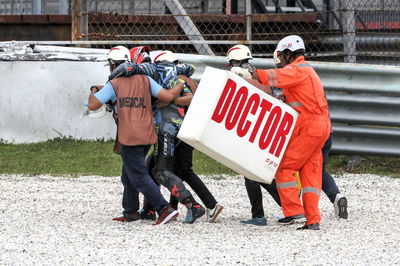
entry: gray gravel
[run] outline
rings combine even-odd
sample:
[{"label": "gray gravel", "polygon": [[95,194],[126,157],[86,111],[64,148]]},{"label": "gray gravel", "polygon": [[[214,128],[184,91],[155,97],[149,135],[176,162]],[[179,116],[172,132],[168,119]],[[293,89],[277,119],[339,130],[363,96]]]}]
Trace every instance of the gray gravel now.
[{"label": "gray gravel", "polygon": [[[264,191],[264,208],[268,218],[268,226],[260,227],[242,225],[239,220],[250,217],[250,209],[245,190],[243,178],[227,176],[219,180],[214,177],[204,176],[204,180],[217,199],[225,208],[215,224],[206,223],[203,219],[192,225],[181,224],[182,220],[185,216],[185,211],[181,206],[178,221],[162,226],[153,226],[150,222],[137,225],[114,222],[111,218],[121,214],[121,197],[122,187],[118,177],[100,177],[90,176],[77,178],[42,176],[29,177],[21,176],[0,176],[0,265],[74,265],[78,264],[137,265],[230,265],[234,264],[255,265],[275,264],[282,265],[400,265],[399,245],[400,241],[400,202],[398,194],[400,190],[400,179],[367,175],[353,175],[347,174],[336,178],[337,183],[349,201],[349,220],[339,220],[333,216],[333,206],[323,194],[320,204],[322,218],[321,231],[296,231],[296,225],[288,226],[279,226],[276,221],[281,212],[268,194]],[[169,194],[163,189],[164,196]]]}]

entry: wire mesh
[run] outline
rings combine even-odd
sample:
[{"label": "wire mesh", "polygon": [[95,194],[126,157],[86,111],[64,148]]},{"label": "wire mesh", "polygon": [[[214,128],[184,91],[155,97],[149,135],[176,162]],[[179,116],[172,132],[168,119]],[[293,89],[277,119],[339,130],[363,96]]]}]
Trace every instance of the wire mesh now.
[{"label": "wire mesh", "polygon": [[[176,52],[225,55],[227,50],[236,43],[243,43],[249,45],[255,57],[270,57],[278,41],[285,36],[291,34],[298,34],[305,40],[308,59],[320,61],[365,63],[399,65],[400,49],[400,1],[386,0],[214,0],[76,0],[69,0],[69,9],[73,11],[74,4],[79,5],[80,12],[76,18],[81,20],[81,33],[77,36],[79,40],[91,41],[92,46],[96,48],[108,48],[117,42],[125,41],[127,46],[137,44],[150,46],[153,50],[166,49]],[[60,3],[68,0],[0,0],[0,14],[32,14],[34,3],[41,2],[41,14],[56,14]]]}]

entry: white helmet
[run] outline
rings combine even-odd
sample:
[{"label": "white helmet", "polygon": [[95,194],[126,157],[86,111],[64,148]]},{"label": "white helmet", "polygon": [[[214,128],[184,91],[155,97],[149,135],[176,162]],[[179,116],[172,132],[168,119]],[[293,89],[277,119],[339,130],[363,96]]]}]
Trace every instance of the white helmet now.
[{"label": "white helmet", "polygon": [[130,52],[126,47],[122,46],[117,46],[110,49],[107,55],[107,59],[110,61],[114,61],[114,62],[118,61],[122,61],[127,62],[131,60],[130,53]]},{"label": "white helmet", "polygon": [[276,49],[279,52],[281,52],[287,49],[288,49],[293,52],[297,50],[304,49],[305,51],[305,47],[303,39],[300,36],[296,35],[291,35],[286,37],[285,37],[281,40],[279,42]]},{"label": "white helmet", "polygon": [[174,62],[178,61],[177,57],[175,56],[173,52],[166,50],[161,52],[154,58],[154,62],[165,61],[171,62],[172,63],[176,63]]},{"label": "white helmet", "polygon": [[275,65],[277,65],[281,63],[280,59],[278,57],[278,52],[276,49],[273,54],[273,58]]},{"label": "white helmet", "polygon": [[228,50],[227,55],[228,61],[233,60],[237,60],[239,61],[247,59],[252,59],[252,55],[248,47],[244,45],[239,44],[234,46]]}]

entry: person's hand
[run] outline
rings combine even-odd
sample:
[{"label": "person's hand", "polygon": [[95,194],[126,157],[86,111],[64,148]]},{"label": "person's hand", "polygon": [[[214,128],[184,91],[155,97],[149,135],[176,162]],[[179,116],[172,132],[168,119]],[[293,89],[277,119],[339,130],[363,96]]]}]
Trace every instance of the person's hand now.
[{"label": "person's hand", "polygon": [[178,78],[178,81],[182,83],[183,85],[183,91],[186,90],[190,90],[191,92],[191,90],[187,82],[182,78]]},{"label": "person's hand", "polygon": [[95,93],[99,91],[99,90],[98,86],[91,86],[90,89],[91,92]]},{"label": "person's hand", "polygon": [[282,93],[282,90],[274,87],[270,88],[272,89],[272,96],[279,100],[283,101],[284,102],[286,101],[285,97]]},{"label": "person's hand", "polygon": [[193,75],[195,71],[195,66],[191,64],[178,64],[177,66],[178,70],[179,68],[178,73],[186,76],[189,77]]},{"label": "person's hand", "polygon": [[233,73],[234,73],[245,79],[251,79],[252,77],[252,76],[249,70],[247,69],[245,69],[241,67],[232,67],[230,71]]},{"label": "person's hand", "polygon": [[284,102],[285,102],[285,97],[281,94],[276,96],[275,97],[275,98]]},{"label": "person's hand", "polygon": [[247,63],[242,63],[241,66],[242,68],[247,69],[248,69],[251,74],[256,71],[256,69],[254,65],[250,62],[245,62]]}]

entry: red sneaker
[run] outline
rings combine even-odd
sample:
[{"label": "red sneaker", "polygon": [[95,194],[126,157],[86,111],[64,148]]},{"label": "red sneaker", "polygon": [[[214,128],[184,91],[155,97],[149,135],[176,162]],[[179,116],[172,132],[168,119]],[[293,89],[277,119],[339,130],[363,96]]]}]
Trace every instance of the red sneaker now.
[{"label": "red sneaker", "polygon": [[139,223],[141,223],[142,220],[139,214],[137,212],[132,215],[127,216],[117,217],[116,217],[111,220],[122,222],[132,222],[136,224]]},{"label": "red sneaker", "polygon": [[173,208],[169,205],[168,206],[164,208],[164,210],[160,213],[158,218],[156,222],[156,225],[162,225],[167,223],[174,219],[179,215],[178,211]]}]

